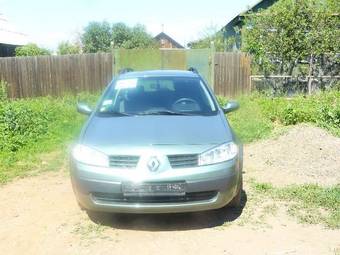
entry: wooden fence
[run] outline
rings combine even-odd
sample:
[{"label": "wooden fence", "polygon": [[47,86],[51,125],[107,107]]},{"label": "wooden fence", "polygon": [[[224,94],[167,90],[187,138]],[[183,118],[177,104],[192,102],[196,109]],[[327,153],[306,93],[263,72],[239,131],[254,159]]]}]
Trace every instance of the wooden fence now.
[{"label": "wooden fence", "polygon": [[[83,91],[96,91],[105,87],[111,80],[113,76],[114,65],[113,54],[109,53],[97,53],[95,54],[88,54],[57,56],[24,57],[8,58],[0,58],[0,80],[4,80],[9,84],[8,93],[9,97],[16,98],[44,96],[49,95],[58,96],[67,93],[77,93]],[[250,91],[250,59],[247,55],[240,53],[216,53],[214,59],[214,90],[217,95],[230,96],[246,93]]]},{"label": "wooden fence", "polygon": [[214,77],[214,90],[215,94],[225,96],[232,97],[241,94],[249,93],[251,89],[250,78],[251,72],[251,68],[250,66],[251,60],[249,55],[243,53],[231,52],[216,53],[214,61],[215,62]]},{"label": "wooden fence", "polygon": [[76,55],[54,56],[25,57],[7,58],[0,58],[0,80],[4,80],[9,84],[8,93],[9,97],[14,98],[31,97],[51,95],[58,96],[67,93],[77,93],[81,91],[95,91],[102,88],[107,85],[112,78],[113,63],[112,58],[112,54],[106,53],[99,53],[97,54],[82,54]]}]

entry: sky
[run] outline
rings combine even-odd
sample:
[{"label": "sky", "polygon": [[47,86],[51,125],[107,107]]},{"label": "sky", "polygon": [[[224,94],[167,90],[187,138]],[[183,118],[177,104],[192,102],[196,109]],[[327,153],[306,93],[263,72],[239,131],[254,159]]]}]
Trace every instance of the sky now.
[{"label": "sky", "polygon": [[147,31],[154,36],[162,31],[162,24],[164,24],[164,32],[183,45],[204,35],[208,28],[214,27],[220,28],[238,14],[257,2],[259,0],[199,0],[193,1],[173,0],[169,1],[151,0],[121,0],[117,1],[111,0],[58,0],[54,1],[44,0],[0,0],[0,11],[8,21],[16,32],[20,32],[27,35],[28,41],[36,43],[40,46],[55,50],[59,42],[67,40],[74,41],[90,21],[94,21],[123,22],[129,25],[142,24],[146,26]]}]

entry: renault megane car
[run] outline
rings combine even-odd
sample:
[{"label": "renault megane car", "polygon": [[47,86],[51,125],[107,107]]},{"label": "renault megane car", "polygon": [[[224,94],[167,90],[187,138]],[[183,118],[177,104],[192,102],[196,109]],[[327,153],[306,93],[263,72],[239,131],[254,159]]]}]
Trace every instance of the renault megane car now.
[{"label": "renault megane car", "polygon": [[219,106],[213,92],[196,70],[189,71],[160,70],[136,72],[130,70],[116,77],[108,86],[94,110],[85,104],[78,104],[78,112],[90,115],[71,153],[71,180],[75,194],[80,206],[88,210],[125,213],[164,213],[200,211],[220,208],[227,205],[240,206],[242,186],[242,146],[232,130],[224,114],[237,109],[239,104],[230,101],[224,108]]}]

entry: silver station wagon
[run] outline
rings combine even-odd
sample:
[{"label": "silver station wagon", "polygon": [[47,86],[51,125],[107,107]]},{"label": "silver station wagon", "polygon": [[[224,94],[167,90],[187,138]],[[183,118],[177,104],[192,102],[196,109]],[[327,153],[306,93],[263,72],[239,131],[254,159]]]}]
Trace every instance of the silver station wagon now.
[{"label": "silver station wagon", "polygon": [[242,186],[242,146],[232,130],[224,114],[237,109],[239,104],[230,101],[225,107],[220,107],[211,89],[194,68],[187,71],[162,70],[135,72],[127,70],[114,79],[108,86],[94,109],[82,103],[78,103],[78,112],[90,115],[71,153],[71,178],[74,191],[80,206],[88,210],[125,213],[164,213],[200,211],[220,208],[227,205],[236,207],[240,205]]}]

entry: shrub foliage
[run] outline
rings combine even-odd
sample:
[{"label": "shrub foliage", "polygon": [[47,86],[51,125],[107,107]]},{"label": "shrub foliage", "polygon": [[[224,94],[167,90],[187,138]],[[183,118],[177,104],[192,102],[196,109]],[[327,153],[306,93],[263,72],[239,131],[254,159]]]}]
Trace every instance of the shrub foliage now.
[{"label": "shrub foliage", "polygon": [[[268,136],[275,125],[282,125],[286,126],[301,123],[313,123],[332,132],[332,133],[340,137],[340,91],[332,91],[324,92],[307,97],[302,95],[291,98],[280,97],[270,98],[261,94],[254,94],[250,96],[243,96],[238,99],[241,106],[239,110],[234,113],[228,114],[228,118],[230,123],[241,139],[245,142],[250,142]],[[220,105],[224,105],[228,101],[227,98],[219,97],[219,101]]]},{"label": "shrub foliage", "polygon": [[26,45],[18,47],[15,50],[16,56],[34,56],[47,55],[51,55],[51,51],[47,49],[38,47],[36,44],[31,43]]},{"label": "shrub foliage", "polygon": [[264,114],[273,122],[277,121],[285,125],[293,125],[305,122],[314,123],[331,131],[337,135],[340,135],[340,91],[332,91],[318,94],[307,97],[303,96],[299,96],[289,99],[281,97],[269,99],[262,96],[258,96],[258,101]]},{"label": "shrub foliage", "polygon": [[[0,150],[2,153],[15,152],[34,145],[39,141],[44,140],[52,145],[57,144],[73,137],[79,129],[83,119],[76,111],[76,103],[79,97],[72,96],[66,96],[63,98],[58,98],[46,97],[42,98],[0,101]],[[84,95],[79,96],[85,98],[93,102],[97,96]]]}]

